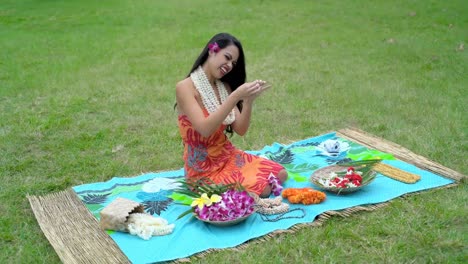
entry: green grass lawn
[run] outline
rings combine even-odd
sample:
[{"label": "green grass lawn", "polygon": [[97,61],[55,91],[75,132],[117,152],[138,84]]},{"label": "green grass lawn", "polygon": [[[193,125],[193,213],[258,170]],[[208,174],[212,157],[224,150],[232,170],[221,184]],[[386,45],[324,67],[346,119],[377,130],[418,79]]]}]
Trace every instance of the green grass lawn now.
[{"label": "green grass lawn", "polygon": [[[222,31],[231,32],[243,42],[247,61],[248,79],[266,79],[275,86],[256,102],[252,124],[246,137],[233,136],[232,140],[239,148],[254,150],[275,142],[287,143],[350,126],[354,126],[391,141],[464,174],[468,171],[467,156],[468,54],[465,47],[468,41],[468,4],[462,0],[432,1],[189,1],[47,1],[5,0],[0,3],[0,180],[0,263],[60,263],[59,259],[40,229],[25,195],[43,195],[81,184],[107,180],[114,176],[134,176],[143,172],[178,169],[183,166],[181,141],[173,108],[176,82],[185,77],[202,47],[211,36]],[[356,214],[347,218],[333,217],[319,228],[305,228],[293,234],[283,234],[259,243],[251,243],[241,251],[226,250],[209,254],[202,259],[191,259],[196,263],[465,263],[468,259],[468,185],[464,182],[455,188],[434,190],[393,200],[388,206],[376,211]]]}]

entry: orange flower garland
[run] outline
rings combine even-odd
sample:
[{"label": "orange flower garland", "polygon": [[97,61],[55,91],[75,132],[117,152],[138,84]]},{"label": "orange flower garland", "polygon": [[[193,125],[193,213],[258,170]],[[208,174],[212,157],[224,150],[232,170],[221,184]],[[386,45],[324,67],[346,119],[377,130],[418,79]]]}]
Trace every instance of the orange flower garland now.
[{"label": "orange flower garland", "polygon": [[304,188],[287,188],[282,192],[282,196],[283,198],[287,198],[290,203],[296,204],[301,203],[305,205],[316,204],[320,203],[326,199],[326,197],[325,193],[318,191],[308,187]]}]

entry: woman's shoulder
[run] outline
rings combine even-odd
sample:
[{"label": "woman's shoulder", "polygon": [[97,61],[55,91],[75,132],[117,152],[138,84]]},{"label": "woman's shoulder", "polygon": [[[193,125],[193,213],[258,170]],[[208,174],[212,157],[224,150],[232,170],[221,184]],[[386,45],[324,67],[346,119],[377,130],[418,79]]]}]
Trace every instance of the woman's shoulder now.
[{"label": "woman's shoulder", "polygon": [[197,97],[198,95],[198,91],[196,91],[196,89],[190,77],[188,77],[180,81],[176,84],[176,92],[177,96],[184,96],[182,97],[191,96],[189,97],[193,96]]},{"label": "woman's shoulder", "polygon": [[188,77],[184,79],[179,81],[178,83],[177,81],[176,87],[185,87],[190,86],[188,87],[193,87],[193,83],[190,77]]},{"label": "woman's shoulder", "polygon": [[176,91],[182,91],[193,90],[194,86],[194,85],[190,77],[188,77],[180,81],[176,84]]}]

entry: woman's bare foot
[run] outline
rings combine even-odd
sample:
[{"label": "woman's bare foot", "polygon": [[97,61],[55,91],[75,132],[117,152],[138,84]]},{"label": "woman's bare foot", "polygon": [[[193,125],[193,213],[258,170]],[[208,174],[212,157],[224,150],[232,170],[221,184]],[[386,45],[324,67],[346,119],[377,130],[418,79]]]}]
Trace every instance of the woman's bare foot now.
[{"label": "woman's bare foot", "polygon": [[282,170],[278,173],[277,177],[280,181],[283,185],[284,183],[287,179],[288,178],[288,174],[286,170],[284,169]]}]

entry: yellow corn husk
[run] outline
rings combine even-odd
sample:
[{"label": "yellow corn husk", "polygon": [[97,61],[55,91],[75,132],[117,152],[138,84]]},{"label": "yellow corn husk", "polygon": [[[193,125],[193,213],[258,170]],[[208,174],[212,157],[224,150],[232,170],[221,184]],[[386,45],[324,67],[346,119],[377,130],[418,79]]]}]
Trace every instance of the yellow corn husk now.
[{"label": "yellow corn husk", "polygon": [[373,168],[373,170],[381,174],[398,181],[411,184],[411,183],[415,183],[420,180],[420,176],[415,174],[404,171],[390,165],[382,163],[377,163]]}]

